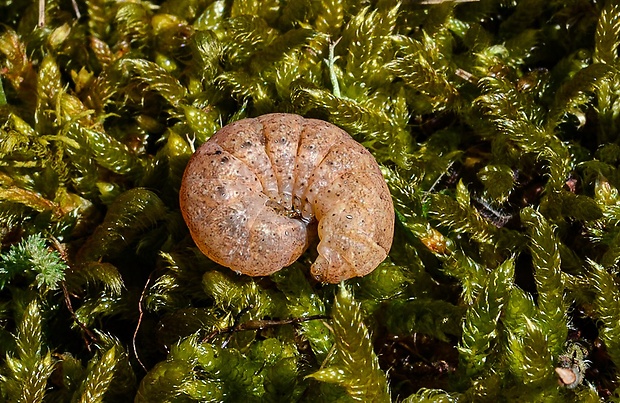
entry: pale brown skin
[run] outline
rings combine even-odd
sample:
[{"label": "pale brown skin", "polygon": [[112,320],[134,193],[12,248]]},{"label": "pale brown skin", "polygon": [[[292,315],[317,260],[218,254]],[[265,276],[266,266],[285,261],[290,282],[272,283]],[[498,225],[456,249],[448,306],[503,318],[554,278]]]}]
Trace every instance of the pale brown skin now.
[{"label": "pale brown skin", "polygon": [[181,211],[197,247],[212,260],[235,271],[252,276],[269,275],[293,263],[307,248],[313,235],[314,222],[318,222],[318,256],[311,268],[312,275],[321,282],[333,283],[370,273],[387,257],[393,239],[394,211],[389,191],[376,161],[370,153],[341,129],[329,123],[296,115],[279,113],[241,120],[225,126],[200,147],[191,158],[185,171],[180,191]]}]

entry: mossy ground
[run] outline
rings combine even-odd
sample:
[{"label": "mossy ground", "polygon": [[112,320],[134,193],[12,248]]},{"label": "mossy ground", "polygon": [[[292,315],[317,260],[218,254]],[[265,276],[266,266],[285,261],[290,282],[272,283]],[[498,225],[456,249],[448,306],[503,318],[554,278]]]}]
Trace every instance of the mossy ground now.
[{"label": "mossy ground", "polygon": [[[620,61],[620,6],[611,0],[484,0],[458,3],[450,2],[319,0],[172,0],[166,1],[48,0],[41,15],[38,2],[2,2],[0,126],[0,394],[5,401],[172,401],[408,401],[620,401],[620,292],[618,274],[620,255]],[[180,215],[178,203],[179,181],[192,150],[227,122],[271,112],[288,112],[327,120],[345,129],[377,157],[393,196],[398,220],[390,257],[370,275],[338,285],[319,285],[308,276],[310,255],[268,278],[248,278],[214,264],[196,250]]]}]

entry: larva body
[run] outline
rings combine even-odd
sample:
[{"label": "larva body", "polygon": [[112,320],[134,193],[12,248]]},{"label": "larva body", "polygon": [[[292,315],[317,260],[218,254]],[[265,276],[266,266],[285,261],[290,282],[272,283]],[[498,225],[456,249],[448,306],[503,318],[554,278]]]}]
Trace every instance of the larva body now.
[{"label": "larva body", "polygon": [[393,241],[394,212],[390,194],[377,163],[370,153],[341,129],[329,123],[292,114],[269,114],[254,118],[241,120],[225,126],[200,147],[191,158],[185,171],[180,192],[181,209],[193,239],[200,250],[211,259],[238,272],[252,276],[269,275],[295,262],[307,248],[317,227],[320,241],[317,248],[319,254],[310,271],[319,281],[333,283],[370,273],[385,259]]}]

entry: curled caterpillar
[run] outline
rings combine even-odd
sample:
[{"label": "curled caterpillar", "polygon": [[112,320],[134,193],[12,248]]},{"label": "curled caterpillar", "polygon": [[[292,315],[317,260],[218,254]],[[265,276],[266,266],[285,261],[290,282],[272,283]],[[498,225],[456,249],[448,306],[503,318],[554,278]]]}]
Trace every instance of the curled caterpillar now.
[{"label": "curled caterpillar", "polygon": [[373,156],[343,130],[329,123],[292,114],[275,113],[238,121],[223,127],[196,151],[186,167],[180,191],[180,206],[191,235],[199,249],[212,260],[235,271],[252,276],[269,275],[295,262],[309,246],[318,231],[318,256],[311,267],[311,274],[319,281],[333,283],[370,273],[385,259],[392,243],[394,224],[394,211],[389,191],[378,165]]}]

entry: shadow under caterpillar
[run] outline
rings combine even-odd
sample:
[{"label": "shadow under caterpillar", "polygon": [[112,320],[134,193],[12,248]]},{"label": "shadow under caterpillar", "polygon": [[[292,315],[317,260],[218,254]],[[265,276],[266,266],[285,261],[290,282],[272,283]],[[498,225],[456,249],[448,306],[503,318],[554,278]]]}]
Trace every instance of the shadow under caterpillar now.
[{"label": "shadow under caterpillar", "polygon": [[377,163],[372,155],[343,130],[329,123],[292,114],[275,113],[238,121],[223,127],[196,151],[186,167],[180,191],[181,211],[196,245],[210,259],[237,272],[252,276],[269,275],[296,261],[309,246],[314,230],[319,232],[318,256],[311,268],[311,273],[318,281],[332,283],[370,273],[385,259],[392,243],[394,224],[394,211],[390,193]]}]

